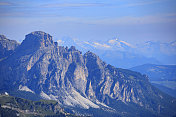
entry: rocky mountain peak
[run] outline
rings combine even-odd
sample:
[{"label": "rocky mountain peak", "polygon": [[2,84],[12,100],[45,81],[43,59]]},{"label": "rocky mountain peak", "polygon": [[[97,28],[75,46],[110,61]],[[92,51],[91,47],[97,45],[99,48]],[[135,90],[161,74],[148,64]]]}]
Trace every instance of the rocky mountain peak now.
[{"label": "rocky mountain peak", "polygon": [[97,58],[98,56],[92,52],[91,51],[87,51],[84,55],[86,57]]},{"label": "rocky mountain peak", "polygon": [[[29,36],[30,35],[38,37],[38,39],[43,39],[48,40],[46,39],[52,40],[52,36],[47,33],[46,33],[42,31],[36,31],[32,32],[25,36]],[[36,39],[37,39],[37,38],[36,37]]]},{"label": "rocky mountain peak", "polygon": [[0,35],[0,40],[6,40],[7,39],[4,35]]},{"label": "rocky mountain peak", "polygon": [[14,51],[19,45],[19,43],[18,43],[14,40],[7,39],[6,36],[2,35],[0,35],[0,59],[8,56],[12,54]]},{"label": "rocky mountain peak", "polygon": [[[56,100],[60,102],[63,106],[73,109],[71,108],[89,109],[90,107],[111,113],[112,112],[116,116],[120,115],[127,116],[142,116],[151,113],[151,114],[147,116],[157,115],[161,115],[166,116],[170,113],[174,113],[171,116],[176,114],[175,110],[176,104],[175,99],[164,94],[150,84],[150,82],[146,79],[147,77],[139,73],[124,69],[116,68],[103,62],[97,55],[89,51],[82,55],[73,45],[71,48],[59,46],[55,46],[52,37],[48,34],[40,31],[36,31],[31,33],[27,35],[25,39],[20,46],[15,49],[14,53],[5,60],[0,61],[0,89],[7,90],[8,92],[11,90],[24,91],[32,93],[45,99]],[[98,113],[96,110],[96,114]]]},{"label": "rocky mountain peak", "polygon": [[25,40],[23,40],[23,41],[19,47],[18,50],[22,52],[23,50],[26,54],[26,52],[28,53],[33,52],[41,48],[52,47],[56,46],[55,45],[54,41],[53,40],[52,36],[47,33],[40,31],[35,31],[30,33],[25,36]]},{"label": "rocky mountain peak", "polygon": [[24,41],[26,41],[30,43],[34,43],[38,44],[42,47],[46,47],[50,46],[54,44],[52,37],[52,36],[44,32],[40,31],[36,31],[31,33],[27,35],[26,36],[26,37]]},{"label": "rocky mountain peak", "polygon": [[[90,64],[90,67],[93,67],[93,66],[95,67],[97,65],[99,66],[100,69],[102,67],[102,65],[105,65],[106,63],[102,61],[99,57],[99,56],[98,56],[92,52],[89,51],[84,54],[84,57],[88,64]],[[89,65],[88,65],[89,66]],[[95,66],[94,66],[95,65]]]},{"label": "rocky mountain peak", "polygon": [[68,51],[76,51],[76,50],[75,46],[71,46]]}]

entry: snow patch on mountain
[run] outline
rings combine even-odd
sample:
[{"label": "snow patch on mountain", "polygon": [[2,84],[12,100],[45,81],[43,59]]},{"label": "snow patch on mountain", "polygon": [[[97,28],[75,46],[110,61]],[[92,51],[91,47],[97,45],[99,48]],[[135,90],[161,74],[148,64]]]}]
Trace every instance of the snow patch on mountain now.
[{"label": "snow patch on mountain", "polygon": [[109,40],[108,43],[111,44],[115,44],[116,43],[116,39],[114,40]]},{"label": "snow patch on mountain", "polygon": [[106,44],[101,44],[97,42],[94,42],[96,48],[97,47],[101,47],[106,48],[110,48],[112,47]]},{"label": "snow patch on mountain", "polygon": [[124,48],[125,46],[131,48],[135,48],[135,46],[129,43],[128,43],[125,41],[120,40],[116,38],[116,39],[109,40],[108,43],[112,46],[121,47],[119,48]]},{"label": "snow patch on mountain", "polygon": [[135,48],[135,46],[124,41],[119,41],[122,43],[132,48]]},{"label": "snow patch on mountain", "polygon": [[[132,44],[126,41],[118,39],[118,38],[111,39],[107,41],[85,41],[73,38],[63,38],[61,42],[61,40],[58,41],[61,46],[69,46],[67,47],[75,46],[76,48],[84,53],[88,51],[91,51],[99,55],[104,60],[108,63],[109,63],[117,67],[121,67],[126,68],[132,67],[134,62],[140,61],[142,61],[137,64],[139,65],[148,63],[155,64],[174,64],[176,63],[174,59],[176,58],[176,41],[168,42],[163,42],[149,41],[141,43]],[[111,57],[111,53],[113,52],[115,56],[113,59],[109,60],[109,54]],[[119,59],[119,55],[122,59],[119,60]],[[124,65],[122,64],[127,64],[128,62],[128,65]],[[120,61],[122,62],[120,62],[118,63],[118,61]],[[143,58],[140,57],[142,56]]]},{"label": "snow patch on mountain", "polygon": [[93,44],[91,44],[91,43],[86,41],[85,43],[84,41],[84,43],[93,47],[97,47]]}]

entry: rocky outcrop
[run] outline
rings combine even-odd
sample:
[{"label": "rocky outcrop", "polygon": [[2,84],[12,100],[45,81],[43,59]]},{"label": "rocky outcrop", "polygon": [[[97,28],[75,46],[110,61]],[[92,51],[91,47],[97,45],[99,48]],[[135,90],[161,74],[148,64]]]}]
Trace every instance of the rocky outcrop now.
[{"label": "rocky outcrop", "polygon": [[4,35],[0,35],[0,59],[2,59],[8,56],[13,53],[16,47],[18,47],[19,43],[18,44],[15,40],[11,40],[7,39]]},{"label": "rocky outcrop", "polygon": [[[120,112],[119,108],[123,104],[122,110],[129,114],[127,110],[123,109],[124,108],[136,109],[134,116],[137,113],[141,113],[145,114],[144,111],[148,112],[148,111],[155,115],[161,114],[160,110],[163,110],[163,112],[169,111],[174,113],[173,109],[168,105],[174,105],[171,107],[175,107],[175,102],[173,98],[168,97],[164,94],[158,90],[153,87],[148,81],[148,77],[139,73],[128,70],[116,68],[103,62],[98,56],[91,52],[88,52],[83,55],[80,51],[76,50],[75,47],[67,48],[62,47],[53,42],[52,38],[49,34],[39,31],[33,32],[27,35],[25,39],[20,46],[16,49],[14,53],[6,59],[0,62],[0,70],[1,78],[0,89],[2,90],[21,89],[25,90],[26,89],[32,93],[39,94],[42,98],[56,100],[64,106],[84,108],[84,109],[95,108],[105,108],[109,109],[114,112]],[[142,110],[140,111],[136,108],[140,108],[140,106]]]}]

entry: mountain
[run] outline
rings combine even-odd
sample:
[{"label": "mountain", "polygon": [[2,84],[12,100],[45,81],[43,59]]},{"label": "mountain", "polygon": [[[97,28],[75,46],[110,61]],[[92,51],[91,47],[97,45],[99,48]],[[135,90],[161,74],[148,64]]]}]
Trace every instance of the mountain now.
[{"label": "mountain", "polygon": [[95,53],[102,58],[102,60],[107,62],[107,63],[117,67],[124,68],[130,68],[135,66],[138,65],[149,63],[155,64],[159,64],[160,62],[154,58],[150,57],[147,57],[139,52],[137,47],[136,46],[121,40],[117,39],[117,38],[109,40],[106,42],[102,42],[92,41],[94,42],[88,41],[83,41],[76,39],[68,37],[65,37],[61,40],[59,40],[57,41],[60,46],[66,46],[70,47],[73,45],[84,53],[88,51],[91,51]]},{"label": "mountain", "polygon": [[166,81],[164,80],[171,81],[176,81],[176,65],[161,65],[149,64],[145,64],[143,65],[142,65],[131,68],[131,70],[139,72],[143,74],[147,74],[148,75],[150,80],[153,81]]},{"label": "mountain", "polygon": [[153,58],[149,58],[139,54],[137,54],[130,52],[125,51],[111,50],[103,50],[105,51],[99,50],[94,50],[95,53],[99,53],[98,54],[102,59],[103,60],[107,62],[107,63],[117,67],[120,68],[125,68],[127,69],[137,65],[145,64],[146,63],[150,63],[154,64],[154,63],[156,64],[157,63],[159,64],[160,62]]},{"label": "mountain", "polygon": [[[175,88],[171,88],[161,84],[157,83],[153,83],[151,84],[165,93],[176,98],[176,89]],[[175,83],[174,82],[174,84],[175,84]]]},{"label": "mountain", "polygon": [[149,54],[149,52],[151,53],[155,53],[169,55],[176,55],[175,52],[176,54],[176,41],[168,42],[160,42],[148,41],[137,45],[140,50],[146,54]]},{"label": "mountain", "polygon": [[145,64],[143,65],[142,65],[131,68],[131,70],[141,72],[139,73],[145,74],[149,76],[149,79],[155,87],[159,88],[160,90],[172,96],[176,97],[176,65],[161,65],[149,64]]},{"label": "mountain", "polygon": [[[135,42],[132,44],[126,41],[121,40],[117,38],[112,39],[105,41],[95,41],[97,40],[89,41],[83,41],[78,39],[67,37],[65,37],[60,40],[58,40],[58,44],[62,46],[66,46],[70,47],[73,45],[84,53],[89,50],[95,53],[108,63],[117,67],[128,68],[144,64],[176,64],[176,60],[175,62],[176,56],[176,41],[166,42],[159,42],[153,41],[141,42],[139,43]],[[114,55],[110,57],[109,57],[112,53]]]},{"label": "mountain", "polygon": [[160,42],[146,41],[148,42],[141,43],[136,45],[138,49],[139,51],[140,49],[140,53],[144,53],[142,54],[148,57],[152,57],[160,61],[161,63],[166,64],[176,64],[176,43],[175,45],[176,41],[168,42]]},{"label": "mountain", "polygon": [[117,39],[117,38],[109,40],[106,42],[89,41],[81,41],[81,40],[69,37],[65,37],[60,40],[57,40],[58,44],[61,46],[77,46],[75,47],[79,48],[84,51],[84,49],[87,50],[97,49],[106,50],[113,50],[124,51],[128,50],[132,51],[135,47],[136,48],[135,46],[131,44],[121,40]]},{"label": "mountain", "polygon": [[34,101],[28,100],[21,98],[14,97],[7,95],[0,95],[0,116],[3,117],[19,117],[17,116],[24,117],[29,117],[27,116],[34,117],[53,117],[77,117],[69,113],[67,113],[62,109],[58,103],[58,102],[50,100],[46,100]]},{"label": "mountain", "polygon": [[147,76],[139,73],[124,69],[114,67],[108,64],[101,60],[99,56],[89,51],[84,54],[78,50],[73,46],[69,47],[71,48],[66,47],[58,46],[57,42],[54,42],[52,36],[44,32],[40,31],[36,31],[26,35],[25,39],[15,50],[9,57],[5,59],[0,62],[0,90],[9,92],[12,91],[24,91],[32,93],[38,95],[44,99],[53,100],[58,101],[65,109],[70,111],[79,115],[102,116],[102,117],[111,116],[115,117],[120,116],[128,116],[132,117],[141,116],[158,116],[163,117],[176,115],[175,109],[176,107],[176,99],[169,96],[165,94],[150,84]]},{"label": "mountain", "polygon": [[4,35],[0,35],[0,60],[4,58],[5,57],[10,56],[8,55],[12,54],[15,49],[19,44],[20,43],[18,43],[14,40],[10,40],[5,37]]}]

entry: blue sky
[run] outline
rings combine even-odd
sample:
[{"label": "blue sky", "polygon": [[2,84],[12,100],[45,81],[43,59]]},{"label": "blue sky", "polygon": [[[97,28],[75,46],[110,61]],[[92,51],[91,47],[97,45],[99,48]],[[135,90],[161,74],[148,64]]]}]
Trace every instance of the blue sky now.
[{"label": "blue sky", "polygon": [[9,39],[14,39],[20,42],[24,39],[24,35],[25,35],[33,31],[39,30],[44,31],[49,33],[53,36],[55,40],[60,39],[65,36],[81,39],[79,40],[95,40],[102,41],[114,38],[115,37],[133,43],[144,41],[149,41],[149,40],[166,42],[176,40],[176,0],[86,0],[88,1],[82,0],[0,0],[0,33],[6,35]]}]

